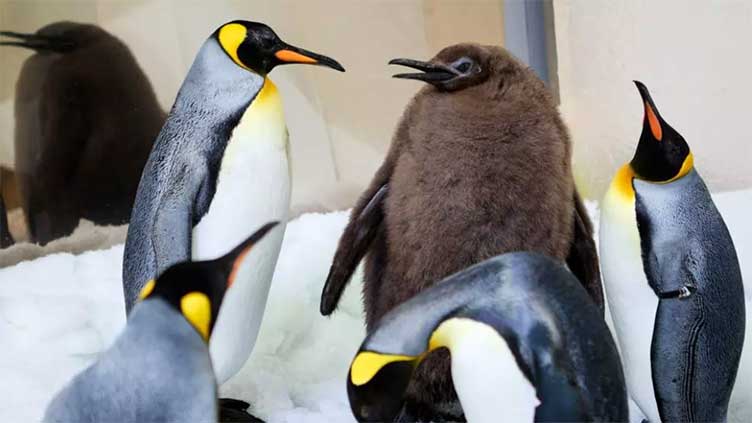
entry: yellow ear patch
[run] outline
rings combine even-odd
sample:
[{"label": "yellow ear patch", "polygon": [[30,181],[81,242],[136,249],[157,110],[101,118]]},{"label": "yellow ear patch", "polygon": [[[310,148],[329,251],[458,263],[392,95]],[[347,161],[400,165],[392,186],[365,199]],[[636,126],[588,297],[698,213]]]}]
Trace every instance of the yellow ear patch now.
[{"label": "yellow ear patch", "polygon": [[207,341],[209,337],[209,328],[211,320],[211,303],[208,297],[204,294],[200,292],[191,292],[182,297],[180,304],[182,313],[185,317],[197,330],[202,336]]},{"label": "yellow ear patch", "polygon": [[154,279],[151,279],[146,283],[142,289],[139,294],[139,299],[142,300],[149,296],[153,291],[156,283]]},{"label": "yellow ear patch", "polygon": [[354,385],[359,386],[366,384],[385,366],[390,363],[401,361],[411,361],[417,358],[412,356],[384,354],[368,351],[363,351],[356,356],[351,365],[351,380]]},{"label": "yellow ear patch", "polygon": [[220,28],[218,35],[218,39],[222,47],[228,55],[232,58],[235,63],[245,69],[252,70],[242,63],[238,56],[238,49],[245,39],[247,35],[247,31],[246,27],[238,23],[230,23]]}]

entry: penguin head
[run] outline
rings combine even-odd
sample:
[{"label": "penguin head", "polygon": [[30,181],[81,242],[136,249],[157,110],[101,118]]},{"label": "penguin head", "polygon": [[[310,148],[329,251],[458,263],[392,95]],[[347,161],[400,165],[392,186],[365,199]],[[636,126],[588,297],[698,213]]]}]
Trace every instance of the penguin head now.
[{"label": "penguin head", "polygon": [[476,265],[449,277],[394,308],[380,319],[365,338],[351,363],[347,381],[347,390],[352,412],[358,421],[393,421],[404,405],[404,395],[416,368],[433,352],[442,349],[447,349],[451,352],[472,328],[481,328],[483,335],[501,339],[504,330],[495,316],[499,306],[497,293],[501,286],[498,274],[506,265],[498,261],[490,261]]},{"label": "penguin head", "polygon": [[42,54],[56,53],[61,54],[70,53],[79,49],[84,48],[98,41],[104,36],[112,37],[107,32],[95,25],[78,23],[67,21],[62,21],[49,24],[41,28],[35,33],[21,33],[9,31],[0,31],[0,35],[13,41],[0,41],[0,45],[16,46],[30,49]]},{"label": "penguin head", "polygon": [[492,70],[491,55],[487,48],[481,45],[468,43],[455,45],[446,48],[441,51],[433,58],[427,62],[403,58],[392,59],[389,64],[406,66],[421,71],[417,73],[400,73],[393,76],[394,78],[419,80],[431,84],[441,91],[453,91],[476,85],[485,81]]},{"label": "penguin head", "polygon": [[215,31],[213,35],[224,51],[237,66],[261,75],[266,75],[276,66],[286,64],[308,64],[324,66],[344,72],[344,68],[335,60],[325,56],[290,45],[281,40],[270,27],[262,23],[237,20],[223,25]]},{"label": "penguin head", "polygon": [[[414,311],[431,316],[431,308],[437,302],[438,297],[429,302],[425,301],[410,304],[413,310],[403,309],[384,319],[364,341],[352,362],[348,375],[347,388],[352,412],[358,421],[392,421],[399,415],[404,403],[404,395],[416,368],[434,351],[445,349],[453,353],[464,342],[487,346],[492,339],[509,346],[506,337],[509,331],[497,324],[500,319],[495,314],[492,302],[477,306],[484,301],[474,298],[474,304],[468,304],[445,315],[434,315],[427,327],[415,321]],[[531,374],[527,368],[519,367],[529,380]],[[467,387],[456,385],[457,392]],[[487,293],[483,290],[478,297]],[[495,357],[502,360],[509,357]],[[483,337],[485,342],[476,338]],[[514,364],[519,366],[520,361]]]},{"label": "penguin head", "polygon": [[678,179],[687,174],[693,167],[693,156],[688,145],[682,136],[663,119],[656,106],[646,86],[638,81],[634,81],[642,98],[644,110],[643,128],[635,154],[630,164],[636,178],[650,182],[665,183]]},{"label": "penguin head", "polygon": [[499,46],[489,46],[472,43],[463,43],[444,48],[433,58],[427,62],[402,58],[392,59],[388,64],[401,65],[422,71],[417,73],[400,73],[392,76],[396,78],[419,80],[431,84],[440,91],[453,92],[467,88],[481,85],[486,86],[493,96],[500,90],[505,90],[519,82],[535,81],[538,88],[544,88],[543,83],[509,52]]},{"label": "penguin head", "polygon": [[214,260],[178,263],[165,270],[157,279],[147,282],[139,296],[142,301],[148,301],[152,299],[161,299],[175,308],[200,333],[204,340],[208,341],[220,309],[225,293],[232,285],[241,262],[254,246],[258,242],[272,229],[276,226],[278,222],[273,222],[265,225],[244,241],[225,255]]}]

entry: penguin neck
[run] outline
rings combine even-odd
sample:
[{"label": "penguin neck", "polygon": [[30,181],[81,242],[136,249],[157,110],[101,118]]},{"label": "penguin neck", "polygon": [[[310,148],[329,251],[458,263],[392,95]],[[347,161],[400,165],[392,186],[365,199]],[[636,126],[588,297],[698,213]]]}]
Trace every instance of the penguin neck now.
[{"label": "penguin neck", "polygon": [[204,117],[198,121],[209,123],[212,119],[204,119],[208,116],[221,116],[227,118],[239,118],[257,95],[264,84],[265,77],[237,66],[225,53],[213,37],[204,42],[179,92],[170,115],[189,113]]},{"label": "penguin neck", "polygon": [[[191,325],[182,314],[169,304],[160,298],[149,298],[138,303],[128,317],[126,332],[138,331],[137,336],[142,337],[154,337],[153,343],[169,342],[172,346],[181,345],[205,349],[208,353],[208,347],[198,330]],[[164,333],[170,333],[171,337],[165,337]],[[190,350],[186,347],[185,351]]]},{"label": "penguin neck", "polygon": [[536,389],[519,367],[512,351],[505,339],[492,327],[484,323],[467,318],[452,318],[441,323],[429,341],[429,350],[441,346],[446,347],[450,350],[452,375],[460,401],[468,421],[498,421],[500,415],[511,421],[533,421],[536,409],[540,402],[537,396]]},{"label": "penguin neck", "polygon": [[275,84],[266,76],[262,87],[250,105],[245,111],[233,131],[232,140],[227,149],[243,149],[251,146],[258,151],[279,150],[286,150],[288,141],[287,133],[282,102]]},{"label": "penguin neck", "polygon": [[612,181],[609,191],[630,202],[634,202],[635,196],[634,181],[639,181],[646,184],[661,185],[665,185],[673,183],[695,173],[693,156],[690,152],[683,163],[682,167],[675,176],[668,180],[664,181],[650,181],[639,178],[630,163],[623,165],[617,172]]}]

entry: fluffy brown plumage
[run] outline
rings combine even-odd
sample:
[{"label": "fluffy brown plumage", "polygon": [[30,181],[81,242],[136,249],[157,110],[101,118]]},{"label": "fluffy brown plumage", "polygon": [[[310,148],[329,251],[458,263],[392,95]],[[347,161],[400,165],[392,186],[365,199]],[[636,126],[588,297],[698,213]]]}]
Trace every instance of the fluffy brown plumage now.
[{"label": "fluffy brown plumage", "polygon": [[[371,328],[385,313],[441,279],[476,263],[505,252],[522,250],[540,252],[583,268],[581,279],[597,301],[602,299],[590,223],[579,203],[572,176],[570,139],[553,99],[541,80],[530,70],[501,47],[461,44],[446,48],[428,63],[446,66],[463,57],[471,57],[481,69],[467,77],[424,86],[408,105],[398,126],[388,156],[353,211],[351,220],[342,237],[322,299],[322,312],[327,315],[336,304],[344,284],[362,255],[367,252],[364,293],[367,326]],[[459,414],[451,409],[456,400],[450,377],[448,354],[439,350],[422,363],[408,391],[405,417],[423,419],[457,418]],[[375,195],[378,190],[386,186],[387,194]],[[575,240],[575,231],[584,239]]]}]

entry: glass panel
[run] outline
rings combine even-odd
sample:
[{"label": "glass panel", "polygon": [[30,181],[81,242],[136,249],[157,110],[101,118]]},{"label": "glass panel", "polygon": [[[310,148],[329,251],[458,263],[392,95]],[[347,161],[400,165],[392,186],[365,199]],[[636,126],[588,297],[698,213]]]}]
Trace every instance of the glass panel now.
[{"label": "glass panel", "polygon": [[348,70],[344,75],[312,69],[280,68],[270,74],[282,92],[293,157],[293,213],[309,210],[329,210],[349,207],[380,164],[402,109],[419,85],[409,87],[388,77],[395,71],[386,64],[393,57],[429,58],[446,45],[467,40],[499,45],[504,39],[503,1],[431,1],[355,2],[344,0],[321,2],[289,1],[222,1],[200,2],[170,1],[29,1],[2,1],[0,29],[15,32],[2,38],[6,42],[26,44],[27,48],[8,46],[0,47],[0,157],[2,192],[10,218],[9,225],[16,240],[44,244],[73,232],[83,218],[99,226],[126,224],[142,165],[200,45],[219,24],[235,18],[265,21],[284,39],[336,57]]}]

